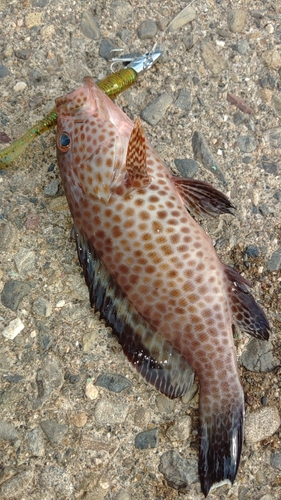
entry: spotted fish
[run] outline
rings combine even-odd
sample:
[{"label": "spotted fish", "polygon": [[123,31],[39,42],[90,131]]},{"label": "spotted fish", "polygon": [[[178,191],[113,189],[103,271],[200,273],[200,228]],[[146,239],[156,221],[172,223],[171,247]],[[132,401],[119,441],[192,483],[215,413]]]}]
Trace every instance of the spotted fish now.
[{"label": "spotted fish", "polygon": [[58,116],[57,139],[57,156],[65,192],[73,219],[78,256],[89,288],[91,304],[117,335],[127,357],[146,380],[171,399],[184,394],[192,384],[195,371],[200,383],[199,474],[203,493],[206,497],[212,485],[225,481],[233,483],[238,469],[243,437],[244,397],[238,371],[232,331],[233,324],[256,338],[268,340],[270,328],[265,315],[248,290],[250,284],[233,269],[221,263],[209,237],[189,213],[218,215],[231,212],[232,206],[226,197],[206,182],[172,176],[146,138],[139,119],[133,123],[87,76],[82,87],[56,101]]}]

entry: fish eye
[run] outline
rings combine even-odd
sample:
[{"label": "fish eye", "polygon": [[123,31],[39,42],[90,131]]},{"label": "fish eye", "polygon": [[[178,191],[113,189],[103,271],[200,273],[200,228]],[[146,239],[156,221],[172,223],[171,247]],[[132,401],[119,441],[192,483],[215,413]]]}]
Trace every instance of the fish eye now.
[{"label": "fish eye", "polygon": [[63,152],[67,152],[70,148],[71,144],[71,141],[69,136],[67,133],[63,132],[60,136],[57,143],[58,144],[58,148]]}]

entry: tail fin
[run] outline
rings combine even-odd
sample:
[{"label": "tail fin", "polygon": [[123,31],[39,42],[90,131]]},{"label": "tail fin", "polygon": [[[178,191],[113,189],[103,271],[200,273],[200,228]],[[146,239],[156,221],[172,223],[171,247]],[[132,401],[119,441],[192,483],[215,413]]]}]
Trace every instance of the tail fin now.
[{"label": "tail fin", "polygon": [[202,491],[206,497],[211,487],[215,484],[229,481],[233,483],[236,476],[239,464],[243,438],[244,406],[243,398],[229,409],[225,408],[211,414],[204,415],[204,395],[200,394],[200,436],[199,459],[199,473]]}]

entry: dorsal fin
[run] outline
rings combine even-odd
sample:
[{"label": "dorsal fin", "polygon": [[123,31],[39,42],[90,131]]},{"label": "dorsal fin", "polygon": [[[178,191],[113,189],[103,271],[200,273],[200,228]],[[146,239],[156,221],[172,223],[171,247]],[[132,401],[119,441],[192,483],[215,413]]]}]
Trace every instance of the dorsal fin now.
[{"label": "dorsal fin", "polygon": [[126,161],[126,171],[125,184],[127,188],[138,189],[146,187],[150,184],[151,180],[149,176],[147,171],[146,152],[146,141],[144,133],[139,118],[137,118],[134,125],[130,138],[128,145]]},{"label": "dorsal fin", "polygon": [[232,214],[232,209],[235,208],[224,194],[215,188],[210,184],[206,182],[188,178],[184,178],[172,176],[172,180],[187,209],[191,212],[200,216],[203,215],[216,216],[225,213]]},{"label": "dorsal fin", "polygon": [[124,353],[130,362],[146,381],[168,397],[173,398],[180,397],[193,385],[194,374],[190,366],[180,353],[173,348],[169,343],[150,326],[131,303],[114,280],[94,251],[76,229],[74,229],[78,256],[89,289],[91,305],[95,311],[99,311],[101,319],[105,319],[106,325],[111,327],[123,349]]}]

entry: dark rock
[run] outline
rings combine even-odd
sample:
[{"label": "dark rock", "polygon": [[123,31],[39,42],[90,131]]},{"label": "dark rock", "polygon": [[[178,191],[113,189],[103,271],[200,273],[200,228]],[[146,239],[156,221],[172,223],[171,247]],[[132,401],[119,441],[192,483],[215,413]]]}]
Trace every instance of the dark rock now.
[{"label": "dark rock", "polygon": [[240,40],[234,45],[233,45],[232,49],[236,51],[241,55],[247,54],[246,53],[249,48],[249,44],[247,40],[245,39],[241,40]]},{"label": "dark rock", "polygon": [[124,376],[117,374],[109,374],[105,373],[101,375],[100,375],[97,380],[95,384],[95,385],[103,387],[113,392],[118,393],[122,392],[123,390],[132,385],[130,381],[127,380]]},{"label": "dark rock", "polygon": [[182,88],[180,92],[178,97],[175,102],[175,106],[176,106],[187,113],[190,109],[192,105],[191,92],[185,88]]},{"label": "dark rock", "polygon": [[259,340],[254,338],[247,344],[246,348],[240,357],[240,361],[243,366],[247,369],[254,372],[267,372],[271,371],[278,366],[280,366],[280,360],[273,355],[273,348],[272,344],[270,340],[266,342],[262,340]]},{"label": "dark rock", "polygon": [[256,148],[256,142],[254,137],[250,135],[246,135],[244,136],[239,136],[237,140],[240,151],[245,153],[249,153],[253,152]]},{"label": "dark rock", "polygon": [[31,289],[31,285],[27,283],[18,281],[9,281],[5,283],[5,284],[1,294],[1,300],[3,305],[13,311],[17,310],[22,299],[29,293]]},{"label": "dark rock", "polygon": [[159,429],[155,428],[150,430],[144,431],[138,434],[135,438],[135,447],[139,449],[145,449],[156,448],[158,445],[158,430]]},{"label": "dark rock", "polygon": [[275,192],[273,196],[277,201],[281,201],[281,191],[279,190]]},{"label": "dark rock", "polygon": [[54,196],[58,193],[59,183],[56,179],[52,179],[48,185],[44,187],[44,194],[49,197],[53,197]]},{"label": "dark rock", "polygon": [[157,124],[164,116],[166,111],[173,101],[173,97],[172,94],[165,92],[159,96],[142,111],[141,115],[144,120],[152,126]]},{"label": "dark rock", "polygon": [[175,159],[174,162],[177,168],[177,169],[182,177],[194,177],[194,176],[197,172],[199,168],[199,164],[195,161],[191,159]]},{"label": "dark rock", "polygon": [[223,173],[213,155],[210,150],[208,145],[202,134],[199,132],[195,132],[192,138],[192,144],[194,156],[195,159],[200,162],[210,171],[226,186],[226,181]]},{"label": "dark rock", "polygon": [[261,87],[264,88],[269,88],[274,89],[276,85],[276,81],[274,77],[270,74],[268,72],[259,82]]},{"label": "dark rock", "polygon": [[49,440],[52,444],[58,444],[62,442],[68,432],[68,426],[64,424],[58,424],[56,421],[52,420],[45,420],[40,423],[40,425],[43,431],[46,435]]},{"label": "dark rock", "polygon": [[51,315],[52,309],[51,303],[48,301],[43,297],[37,297],[33,304],[33,310],[36,314],[41,316],[48,317]]},{"label": "dark rock", "polygon": [[262,161],[262,163],[258,165],[266,171],[266,172],[274,175],[278,175],[279,171],[281,171],[280,166],[281,165],[277,162],[269,161]]},{"label": "dark rock", "polygon": [[18,432],[14,427],[14,426],[9,423],[2,420],[0,422],[0,439],[4,441],[11,441],[11,442],[16,440],[19,439],[20,436]]},{"label": "dark rock", "polygon": [[38,338],[39,342],[39,346],[41,350],[46,351],[51,347],[53,339],[52,338],[51,332],[49,328],[41,322],[38,322],[37,325],[39,329],[39,333]]},{"label": "dark rock", "polygon": [[159,467],[159,471],[163,474],[169,486],[177,490],[185,488],[190,485],[194,483],[198,482],[198,478],[197,469],[198,467],[196,462],[188,460],[180,456],[177,452],[173,450],[169,450],[162,455],[160,461]]},{"label": "dark rock", "polygon": [[137,29],[137,32],[138,36],[141,40],[152,39],[156,36],[158,30],[156,21],[151,20],[146,20],[141,23]]},{"label": "dark rock", "polygon": [[0,78],[2,78],[8,75],[9,75],[9,70],[4,65],[0,64]]},{"label": "dark rock", "polygon": [[15,384],[25,379],[24,378],[23,376],[18,374],[13,374],[15,375],[8,375],[4,378],[9,382],[13,384]]},{"label": "dark rock", "polygon": [[270,458],[270,462],[273,467],[278,469],[281,470],[281,452],[275,452],[277,453],[272,453]]},{"label": "dark rock", "polygon": [[30,451],[32,455],[37,457],[44,456],[45,452],[44,434],[40,428],[35,428],[28,432],[27,436],[28,444]]},{"label": "dark rock", "polygon": [[52,359],[48,357],[43,360],[41,369],[37,371],[36,378],[37,387],[38,391],[38,398],[34,402],[34,406],[38,407],[47,401],[54,392],[60,390],[64,382],[64,373],[63,369],[61,365],[56,359]]},{"label": "dark rock", "polygon": [[27,49],[23,49],[19,50],[16,50],[15,52],[15,56],[19,59],[26,60],[30,58],[31,54],[31,50]]},{"label": "dark rock", "polygon": [[252,159],[252,157],[250,156],[246,156],[242,158],[242,162],[245,164],[247,164],[247,165],[251,163]]},{"label": "dark rock", "polygon": [[258,248],[254,245],[250,245],[245,249],[244,253],[244,257],[245,256],[248,258],[256,258],[258,257],[260,253]]}]

